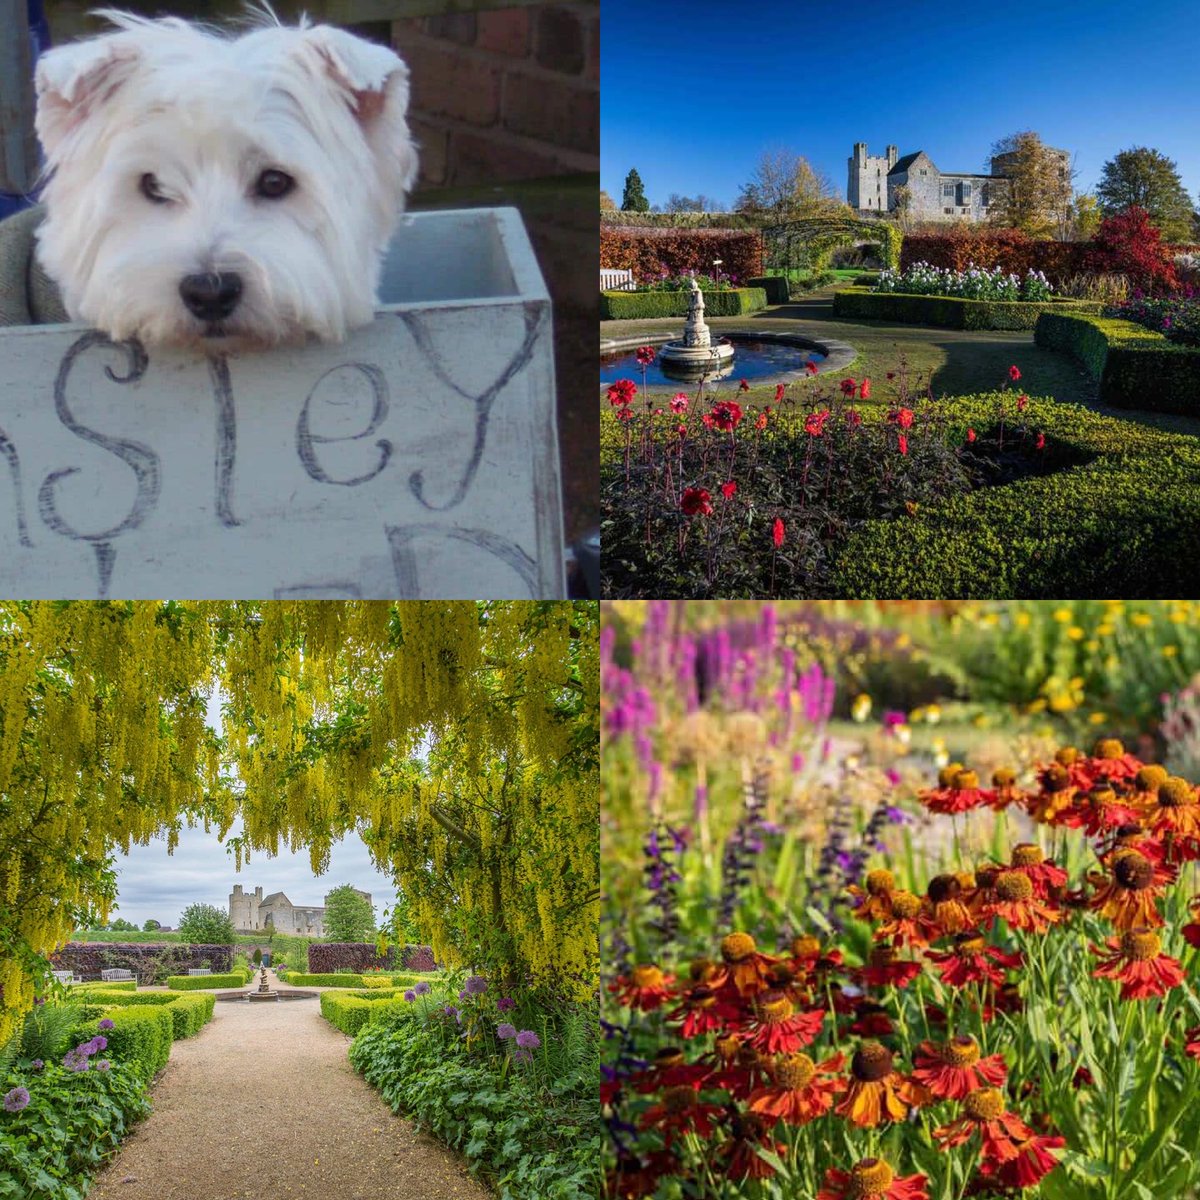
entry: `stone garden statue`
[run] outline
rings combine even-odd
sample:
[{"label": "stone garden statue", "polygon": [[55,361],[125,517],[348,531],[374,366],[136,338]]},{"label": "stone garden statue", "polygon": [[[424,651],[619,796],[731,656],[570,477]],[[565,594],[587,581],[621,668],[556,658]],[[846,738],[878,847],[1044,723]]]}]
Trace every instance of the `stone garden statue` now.
[{"label": "stone garden statue", "polygon": [[708,347],[712,342],[710,332],[704,320],[704,299],[694,275],[690,281],[690,290],[688,313],[684,329],[684,346],[689,347]]}]

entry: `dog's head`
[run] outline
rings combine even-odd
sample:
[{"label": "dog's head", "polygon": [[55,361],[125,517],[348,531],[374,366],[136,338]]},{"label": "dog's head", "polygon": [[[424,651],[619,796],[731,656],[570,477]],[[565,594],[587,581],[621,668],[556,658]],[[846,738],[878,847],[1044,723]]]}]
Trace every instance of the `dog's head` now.
[{"label": "dog's head", "polygon": [[408,72],[394,52],[333,28],[268,25],[231,37],[174,19],[148,20],[105,10],[118,32],[51,50],[39,61],[37,127],[50,172],[38,253],[72,317],[89,322],[117,339],[136,335],[151,344],[199,344],[208,348],[302,340],[310,334],[331,341],[371,319],[381,260],[416,174],[417,159],[407,126]]}]

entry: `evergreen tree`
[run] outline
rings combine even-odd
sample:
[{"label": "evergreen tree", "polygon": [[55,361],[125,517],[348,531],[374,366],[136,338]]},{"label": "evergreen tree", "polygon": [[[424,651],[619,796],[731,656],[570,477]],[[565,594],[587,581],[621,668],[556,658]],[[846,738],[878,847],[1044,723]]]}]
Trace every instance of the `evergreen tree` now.
[{"label": "evergreen tree", "polygon": [[1167,242],[1186,242],[1191,235],[1193,212],[1192,203],[1178,172],[1176,163],[1154,148],[1134,147],[1120,152],[1104,164],[1097,194],[1103,214],[1110,217],[1134,206],[1144,208]]},{"label": "evergreen tree", "polygon": [[651,208],[645,195],[642,181],[636,168],[631,168],[625,180],[621,210],[632,212],[648,212]]}]

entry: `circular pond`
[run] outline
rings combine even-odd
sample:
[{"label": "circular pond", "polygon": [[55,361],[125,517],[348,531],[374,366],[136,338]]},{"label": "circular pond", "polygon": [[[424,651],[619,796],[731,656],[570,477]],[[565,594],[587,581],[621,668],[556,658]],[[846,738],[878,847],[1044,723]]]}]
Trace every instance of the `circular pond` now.
[{"label": "circular pond", "polygon": [[[272,1000],[260,1002],[266,1004],[271,1003],[275,1000],[284,1001],[309,999],[318,997],[319,993],[315,991],[297,990],[284,990],[278,992]],[[233,1002],[250,1003],[247,997],[247,991],[218,993],[215,998],[217,1002]]]},{"label": "circular pond", "polygon": [[[817,349],[773,340],[760,340],[739,337],[734,339],[735,355],[731,365],[723,370],[705,375],[706,379],[733,377],[753,381],[802,370],[809,361],[819,365],[825,361],[826,355]],[[631,379],[640,384],[642,380],[642,366],[637,362],[634,349],[622,349],[600,354],[600,384],[607,384],[623,378]],[[679,383],[698,382],[698,375],[677,373],[656,354],[655,360],[646,370],[646,386],[669,386]]]}]

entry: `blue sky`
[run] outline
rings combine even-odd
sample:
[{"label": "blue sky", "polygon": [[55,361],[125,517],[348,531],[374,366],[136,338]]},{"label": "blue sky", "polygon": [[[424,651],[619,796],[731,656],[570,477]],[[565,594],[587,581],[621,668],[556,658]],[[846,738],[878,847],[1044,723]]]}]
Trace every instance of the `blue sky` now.
[{"label": "blue sky", "polygon": [[1200,61],[1200,8],[1195,0],[1088,0],[1017,0],[1002,5],[947,3],[937,0],[840,4],[764,0],[736,5],[705,0],[604,0],[602,7],[601,186],[620,204],[625,174],[636,166],[650,202],[662,204],[670,193],[705,194],[731,205],[765,149],[787,149],[804,155],[829,176],[845,200],[846,163],[855,141],[866,141],[872,155],[894,142],[902,154],[923,149],[943,171],[981,171],[993,141],[1023,129],[1036,129],[1047,143],[1074,153],[1079,191],[1095,188],[1104,161],[1134,145],[1151,145],[1175,161],[1193,202],[1200,204],[1200,95],[1195,88]]}]

